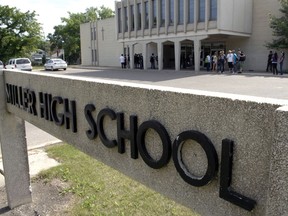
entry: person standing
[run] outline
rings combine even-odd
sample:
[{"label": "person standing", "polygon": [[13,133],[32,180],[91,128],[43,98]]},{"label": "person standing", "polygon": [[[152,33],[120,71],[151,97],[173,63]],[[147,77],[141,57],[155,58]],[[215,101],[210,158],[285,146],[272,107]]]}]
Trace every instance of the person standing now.
[{"label": "person standing", "polygon": [[211,58],[209,54],[206,56],[204,63],[205,61],[205,66],[207,71],[210,71],[211,63]]},{"label": "person standing", "polygon": [[280,72],[281,75],[283,75],[283,65],[285,57],[285,54],[282,50],[281,53],[279,60]]},{"label": "person standing", "polygon": [[271,50],[268,55],[267,64],[266,71],[267,73],[269,69],[271,73],[272,71],[272,63],[273,53]]},{"label": "person standing", "polygon": [[155,69],[156,68],[155,65],[155,57],[153,52],[150,58],[151,68],[151,69]]},{"label": "person standing", "polygon": [[219,72],[220,70],[222,74],[224,71],[224,67],[226,59],[226,56],[223,50],[221,50],[219,56]]},{"label": "person standing", "polygon": [[229,71],[232,73],[234,73],[233,70],[234,56],[231,50],[230,49],[227,55],[227,59]]},{"label": "person standing", "polygon": [[233,56],[233,71],[234,73],[238,72],[238,64],[239,58],[235,51],[236,50],[232,50]]},{"label": "person standing", "polygon": [[212,66],[212,71],[215,71],[216,73],[218,61],[217,52],[214,52],[214,53],[212,57],[212,63],[213,61]]},{"label": "person standing", "polygon": [[239,64],[240,66],[239,73],[242,73],[243,71],[244,63],[246,59],[246,56],[243,51],[240,51],[239,58]]},{"label": "person standing", "polygon": [[122,70],[123,69],[125,68],[125,58],[122,53],[121,56],[119,58]]},{"label": "person standing", "polygon": [[273,74],[274,74],[278,75],[278,71],[277,67],[278,61],[278,55],[276,51],[275,51],[272,58],[272,68]]}]

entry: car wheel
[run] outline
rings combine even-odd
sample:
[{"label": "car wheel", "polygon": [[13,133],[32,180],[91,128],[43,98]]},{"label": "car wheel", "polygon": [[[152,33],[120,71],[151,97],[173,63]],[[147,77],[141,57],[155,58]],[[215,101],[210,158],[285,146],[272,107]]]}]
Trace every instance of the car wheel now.
[{"label": "car wheel", "polygon": [[66,68],[63,69],[66,70]]}]

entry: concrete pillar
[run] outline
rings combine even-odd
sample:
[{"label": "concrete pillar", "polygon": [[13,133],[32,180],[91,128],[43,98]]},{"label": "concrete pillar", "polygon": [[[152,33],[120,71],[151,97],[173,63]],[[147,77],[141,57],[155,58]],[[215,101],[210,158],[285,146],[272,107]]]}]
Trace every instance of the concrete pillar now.
[{"label": "concrete pillar", "polygon": [[145,42],[143,45],[143,64],[144,70],[147,70],[148,66],[147,68],[148,61],[146,60],[150,58],[147,58],[147,45]]},{"label": "concrete pillar", "polygon": [[5,185],[7,196],[8,205],[11,209],[16,207],[20,205],[32,202],[32,199],[30,187],[30,180],[28,158],[26,138],[25,131],[25,126],[24,121],[11,114],[7,112],[6,107],[4,80],[3,71],[0,71],[0,137],[1,147],[3,164],[5,176]]},{"label": "concrete pillar", "polygon": [[201,45],[201,41],[209,37],[208,36],[208,35],[204,36],[198,36],[193,39],[194,43],[194,58],[195,72],[200,71],[200,59]]},{"label": "concrete pillar", "polygon": [[163,46],[162,42],[158,42],[157,45],[158,59],[158,70],[162,70],[163,68]]},{"label": "concrete pillar", "polygon": [[128,28],[128,38],[132,37],[131,36],[131,28],[132,30],[131,25],[131,19],[132,21],[131,16],[130,1],[127,1],[127,9],[128,23],[127,22]]},{"label": "concrete pillar", "polygon": [[138,17],[139,15],[137,9],[137,0],[134,0],[134,24],[135,34],[135,38],[137,38],[138,26]]},{"label": "concrete pillar", "polygon": [[152,0],[149,0],[149,5],[148,3],[149,7],[149,34],[151,37],[152,33],[153,19],[152,13],[153,9]]},{"label": "concrete pillar", "polygon": [[134,45],[133,44],[129,46],[130,48],[129,47],[130,53],[129,52],[130,58],[130,69],[134,69],[135,68],[134,61],[134,53],[135,55],[134,50]]},{"label": "concrete pillar", "polygon": [[195,0],[194,3],[194,32],[197,32],[197,28],[199,13],[199,8],[198,10],[199,6],[199,0]]},{"label": "concrete pillar", "polygon": [[205,4],[205,30],[208,31],[208,25],[210,17],[210,0],[204,0],[206,1]]},{"label": "concrete pillar", "polygon": [[122,0],[121,3],[121,21],[122,19],[121,28],[122,38],[124,38],[125,32],[125,24],[126,20],[125,22],[124,6],[124,2]]},{"label": "concrete pillar", "polygon": [[200,58],[201,44],[201,40],[197,39],[195,39],[194,42],[194,61],[195,69],[196,73],[198,71],[200,71]]},{"label": "concrete pillar", "polygon": [[181,52],[181,48],[180,41],[175,41],[174,43],[174,47],[175,55],[174,53],[175,57],[175,70],[178,71],[180,70],[180,64]]},{"label": "concrete pillar", "polygon": [[189,11],[188,13],[189,7],[188,0],[184,0],[184,16],[183,20],[184,24],[183,22],[184,28],[184,33],[188,32],[187,31],[188,17],[188,15]]},{"label": "concrete pillar", "polygon": [[179,10],[178,9],[179,5],[179,1],[174,1],[174,34],[177,34],[178,18]]},{"label": "concrete pillar", "polygon": [[144,37],[145,22],[145,11],[144,0],[141,0],[141,36]]},{"label": "concrete pillar", "polygon": [[160,7],[161,9],[160,1],[157,1],[157,8],[156,6],[157,10],[157,14],[156,12],[157,16],[156,14],[157,18],[156,26],[157,30],[157,34],[158,36],[160,32],[161,20],[161,15],[160,17],[161,12]]},{"label": "concrete pillar", "polygon": [[168,34],[168,30],[169,24],[170,20],[169,22],[169,0],[165,0],[165,34]]}]

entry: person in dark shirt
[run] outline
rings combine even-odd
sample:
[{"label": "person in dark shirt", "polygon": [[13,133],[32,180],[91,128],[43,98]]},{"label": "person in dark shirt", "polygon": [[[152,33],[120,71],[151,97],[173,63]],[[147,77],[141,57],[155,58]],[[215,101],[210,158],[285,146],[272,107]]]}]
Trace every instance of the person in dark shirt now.
[{"label": "person in dark shirt", "polygon": [[273,53],[271,50],[268,55],[267,63],[266,72],[268,72],[268,69],[271,73],[272,71],[272,61]]}]

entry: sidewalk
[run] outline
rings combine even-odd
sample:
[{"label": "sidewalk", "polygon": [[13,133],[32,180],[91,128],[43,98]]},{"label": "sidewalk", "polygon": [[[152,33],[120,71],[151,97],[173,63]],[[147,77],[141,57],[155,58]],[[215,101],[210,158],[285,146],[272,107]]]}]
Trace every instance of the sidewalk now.
[{"label": "sidewalk", "polygon": [[[59,163],[55,160],[51,158],[49,158],[43,148],[39,148],[41,149],[32,149],[28,151],[29,163],[30,172],[30,176],[31,178],[37,175],[40,171],[48,169],[55,166],[59,165]],[[0,188],[4,186],[5,186],[5,180],[3,175],[0,175]],[[2,158],[0,158],[0,169],[3,170]]]},{"label": "sidewalk", "polygon": [[[63,142],[62,141],[41,130],[38,128],[27,122],[25,122],[26,131],[26,135],[28,151],[29,163],[30,173],[30,177],[37,175],[40,171],[45,170],[58,165],[58,162],[53,159],[49,158],[44,150],[44,147],[50,145],[51,145]],[[4,176],[0,174],[0,188],[6,185],[5,184]],[[0,169],[3,170],[2,156],[1,151],[1,147],[0,149]]]}]

